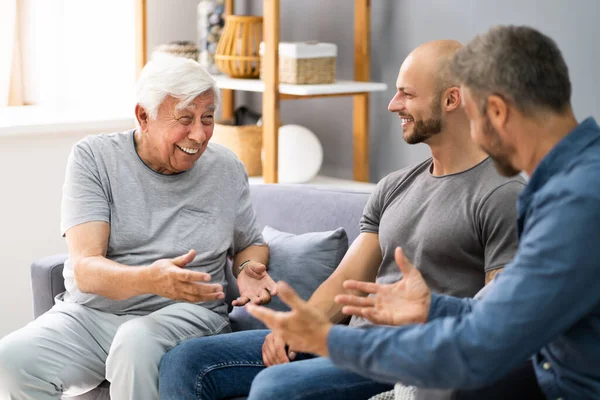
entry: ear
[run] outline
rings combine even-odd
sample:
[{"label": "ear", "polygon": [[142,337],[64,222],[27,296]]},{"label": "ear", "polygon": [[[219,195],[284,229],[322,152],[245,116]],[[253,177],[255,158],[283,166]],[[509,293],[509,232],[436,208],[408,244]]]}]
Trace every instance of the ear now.
[{"label": "ear", "polygon": [[142,131],[145,131],[147,127],[149,118],[149,114],[146,111],[141,105],[137,104],[136,103],[135,112],[136,118],[139,125]]},{"label": "ear", "polygon": [[453,111],[461,106],[462,98],[461,93],[459,87],[452,87],[447,89],[445,94],[443,98],[443,108],[447,111]]},{"label": "ear", "polygon": [[487,99],[487,108],[486,113],[493,127],[498,131],[504,131],[507,123],[509,109],[508,105],[505,100],[501,97],[497,95],[490,95]]}]

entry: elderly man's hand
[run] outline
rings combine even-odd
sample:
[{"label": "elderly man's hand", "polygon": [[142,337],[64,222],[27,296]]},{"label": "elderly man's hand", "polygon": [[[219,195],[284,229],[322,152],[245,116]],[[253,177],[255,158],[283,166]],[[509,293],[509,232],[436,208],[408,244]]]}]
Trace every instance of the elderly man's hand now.
[{"label": "elderly man's hand", "polygon": [[205,283],[210,281],[211,277],[207,273],[190,270],[183,268],[193,260],[196,254],[195,250],[191,250],[187,253],[173,259],[161,259],[156,261],[148,267],[147,272],[144,276],[145,278],[142,283],[144,292],[154,294],[175,300],[191,302],[192,303],[206,301],[212,301],[225,298],[222,285]]},{"label": "elderly man's hand", "polygon": [[406,258],[401,249],[397,248],[395,254],[395,260],[403,274],[403,278],[399,281],[392,284],[381,284],[351,280],[345,281],[343,285],[346,289],[361,291],[374,296],[365,297],[350,295],[339,295],[335,297],[335,302],[344,305],[342,313],[363,317],[373,323],[381,325],[401,325],[427,322],[431,299],[431,292],[420,273]]},{"label": "elderly man's hand", "polygon": [[330,330],[333,325],[328,319],[325,314],[314,308],[309,305],[298,296],[291,287],[284,282],[278,282],[279,293],[279,297],[291,308],[291,312],[277,312],[264,307],[248,304],[247,308],[250,314],[262,321],[273,331],[274,335],[278,335],[287,344],[296,351],[316,354],[322,356],[328,356],[327,339]]},{"label": "elderly man's hand", "polygon": [[267,268],[264,264],[254,261],[250,261],[240,273],[237,279],[237,282],[240,293],[240,297],[231,303],[235,306],[241,306],[250,302],[256,304],[266,304],[271,301],[271,297],[277,294],[277,285],[267,272]]}]

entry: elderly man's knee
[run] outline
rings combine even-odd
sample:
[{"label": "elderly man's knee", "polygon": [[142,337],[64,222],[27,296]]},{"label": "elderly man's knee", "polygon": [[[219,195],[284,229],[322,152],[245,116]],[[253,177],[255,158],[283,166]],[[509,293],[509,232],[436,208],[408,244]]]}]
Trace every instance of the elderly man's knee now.
[{"label": "elderly man's knee", "polygon": [[129,321],[120,326],[113,340],[106,362],[107,371],[117,364],[138,365],[148,368],[150,362],[156,364],[156,369],[165,351],[164,349],[165,345],[148,324],[142,317]]},{"label": "elderly man's knee", "polygon": [[31,351],[33,344],[25,340],[20,340],[14,334],[6,337],[0,341],[0,394],[11,393],[15,395],[20,392],[22,388],[26,386],[32,378],[36,375],[34,370],[36,366],[36,354]]}]

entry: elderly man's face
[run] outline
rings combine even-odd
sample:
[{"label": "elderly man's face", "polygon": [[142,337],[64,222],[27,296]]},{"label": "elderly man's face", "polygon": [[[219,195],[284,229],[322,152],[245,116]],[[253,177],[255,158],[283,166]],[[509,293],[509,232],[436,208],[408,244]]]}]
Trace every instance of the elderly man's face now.
[{"label": "elderly man's face", "polygon": [[442,131],[443,121],[440,96],[435,87],[436,78],[419,57],[409,56],[402,65],[397,80],[397,92],[389,104],[388,111],[398,114],[402,121],[403,137],[408,144],[415,144],[423,142]]},{"label": "elderly man's face", "polygon": [[194,99],[186,108],[178,109],[176,107],[180,100],[167,96],[159,108],[156,120],[148,120],[146,138],[150,146],[158,172],[166,174],[179,173],[190,169],[201,156],[206,149],[214,129],[214,115],[215,111],[214,96],[211,90]]},{"label": "elderly man's face", "polygon": [[516,150],[514,146],[504,141],[499,133],[493,126],[488,116],[482,114],[480,105],[476,102],[468,88],[462,86],[461,91],[466,114],[470,121],[470,131],[471,137],[475,143],[479,145],[490,157],[493,161],[496,168],[501,175],[509,177],[517,175],[520,171],[513,165],[512,160],[516,154]]}]

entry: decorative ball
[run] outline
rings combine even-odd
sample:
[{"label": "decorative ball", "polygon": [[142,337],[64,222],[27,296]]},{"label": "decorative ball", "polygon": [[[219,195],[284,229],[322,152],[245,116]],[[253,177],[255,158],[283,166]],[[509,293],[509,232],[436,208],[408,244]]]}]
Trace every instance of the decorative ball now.
[{"label": "decorative ball", "polygon": [[309,181],[317,175],[321,167],[323,159],[323,151],[321,143],[315,134],[305,127],[298,125],[291,124],[280,127],[278,133],[279,137],[278,152],[278,181],[281,183],[304,183]]}]

